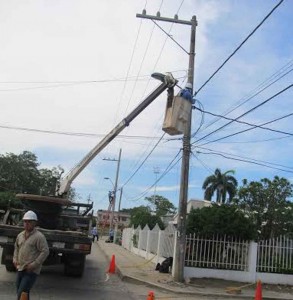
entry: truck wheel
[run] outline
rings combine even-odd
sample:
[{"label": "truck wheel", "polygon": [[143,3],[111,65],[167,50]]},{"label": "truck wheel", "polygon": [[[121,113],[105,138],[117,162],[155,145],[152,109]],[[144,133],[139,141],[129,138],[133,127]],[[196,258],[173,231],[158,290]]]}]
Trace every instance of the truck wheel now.
[{"label": "truck wheel", "polygon": [[7,271],[10,272],[15,272],[16,270],[16,269],[13,264],[12,257],[13,259],[13,248],[3,248],[2,254],[1,263],[5,265]]},{"label": "truck wheel", "polygon": [[83,274],[85,263],[85,255],[83,254],[70,254],[66,256],[64,268],[64,274],[67,276],[77,277],[81,277]]}]

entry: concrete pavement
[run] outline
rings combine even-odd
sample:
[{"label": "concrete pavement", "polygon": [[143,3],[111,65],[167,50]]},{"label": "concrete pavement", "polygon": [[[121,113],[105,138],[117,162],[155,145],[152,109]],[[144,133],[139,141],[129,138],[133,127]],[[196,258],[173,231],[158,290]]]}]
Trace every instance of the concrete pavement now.
[{"label": "concrete pavement", "polygon": [[[132,253],[120,246],[112,243],[107,243],[102,238],[95,244],[104,252],[108,259],[110,264],[113,255],[115,255],[116,269],[116,273],[124,280],[140,283],[166,290],[173,293],[189,295],[199,295],[212,298],[213,299],[229,298],[238,299],[254,299],[255,289],[255,285],[251,285],[247,286],[243,283],[209,279],[191,279],[189,283],[179,283],[175,282],[170,274],[166,274],[155,271],[155,266],[156,262],[149,260],[148,261],[143,258]],[[263,285],[262,290],[263,299],[293,299],[293,287],[284,287]],[[232,287],[243,287],[240,294],[229,294],[226,290]]]}]

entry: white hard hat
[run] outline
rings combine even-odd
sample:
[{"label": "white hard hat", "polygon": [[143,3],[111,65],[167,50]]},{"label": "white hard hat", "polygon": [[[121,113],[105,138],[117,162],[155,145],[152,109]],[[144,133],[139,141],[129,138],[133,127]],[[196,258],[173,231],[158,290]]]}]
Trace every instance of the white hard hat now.
[{"label": "white hard hat", "polygon": [[26,212],[23,217],[23,220],[32,220],[36,221],[38,220],[37,215],[32,211],[30,210]]},{"label": "white hard hat", "polygon": [[192,84],[188,82],[187,81],[185,88],[193,89],[192,88]]}]

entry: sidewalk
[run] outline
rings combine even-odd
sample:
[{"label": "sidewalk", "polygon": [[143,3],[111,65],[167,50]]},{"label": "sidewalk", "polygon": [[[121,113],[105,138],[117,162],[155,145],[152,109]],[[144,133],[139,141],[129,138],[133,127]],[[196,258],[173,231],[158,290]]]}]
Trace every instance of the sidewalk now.
[{"label": "sidewalk", "polygon": [[[166,274],[155,271],[155,262],[149,261],[132,253],[120,246],[112,243],[105,243],[105,240],[101,239],[96,244],[106,255],[110,262],[113,254],[115,255],[116,269],[116,273],[124,280],[141,283],[175,293],[189,295],[197,295],[214,297],[218,298],[225,298],[254,299],[255,289],[254,285],[246,287],[240,289],[242,293],[236,294],[231,294],[226,292],[226,288],[245,286],[245,283],[208,279],[191,279],[189,283],[179,283],[175,282],[170,274]],[[285,287],[266,285],[264,283],[262,290],[263,299],[293,299],[293,287]]]}]

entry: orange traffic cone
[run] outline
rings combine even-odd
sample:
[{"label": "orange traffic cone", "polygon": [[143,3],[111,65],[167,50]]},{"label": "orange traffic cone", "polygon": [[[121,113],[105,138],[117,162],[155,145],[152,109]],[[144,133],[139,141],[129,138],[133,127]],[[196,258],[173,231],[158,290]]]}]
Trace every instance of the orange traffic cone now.
[{"label": "orange traffic cone", "polygon": [[255,293],[255,300],[262,300],[262,285],[260,280],[258,280],[257,283]]},{"label": "orange traffic cone", "polygon": [[115,255],[112,255],[112,257],[109,268],[108,273],[115,273]]},{"label": "orange traffic cone", "polygon": [[28,300],[29,298],[28,297],[28,293],[24,292],[22,292],[21,295],[20,300]]},{"label": "orange traffic cone", "polygon": [[147,300],[155,300],[154,292],[153,291],[149,291],[147,298]]}]

